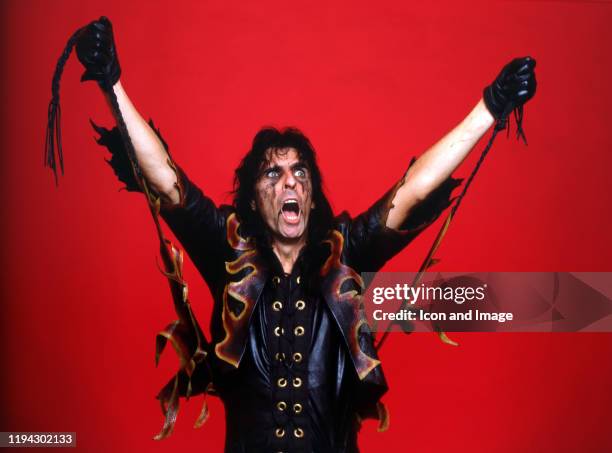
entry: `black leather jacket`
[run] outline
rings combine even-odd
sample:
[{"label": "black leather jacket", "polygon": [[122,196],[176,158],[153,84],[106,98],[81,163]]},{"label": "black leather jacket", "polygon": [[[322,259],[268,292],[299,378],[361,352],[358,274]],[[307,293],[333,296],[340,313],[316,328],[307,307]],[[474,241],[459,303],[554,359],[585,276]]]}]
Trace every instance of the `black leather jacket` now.
[{"label": "black leather jacket", "polygon": [[367,211],[353,219],[345,212],[336,217],[335,226],[321,245],[325,257],[310,273],[320,274],[319,285],[307,295],[309,305],[314,305],[312,334],[307,375],[309,392],[307,410],[310,419],[305,430],[308,448],[302,449],[291,443],[289,447],[279,447],[270,433],[275,432],[291,437],[296,426],[274,420],[275,406],[271,391],[275,386],[269,342],[263,340],[267,319],[263,309],[270,306],[264,302],[266,285],[279,276],[279,266],[271,252],[258,248],[252,239],[240,236],[240,224],[232,206],[217,207],[178,169],[183,194],[180,206],[163,213],[163,217],[182,244],[211,289],[215,301],[211,326],[213,353],[210,361],[213,371],[211,378],[226,407],[228,426],[226,448],[227,452],[266,451],[288,448],[292,451],[341,452],[357,452],[356,436],[360,418],[382,418],[384,411],[378,400],[388,388],[373,343],[373,338],[360,306],[360,294],[365,288],[359,272],[376,272],[389,259],[404,247],[448,205],[450,192],[456,183],[449,181],[397,231],[385,226],[392,199],[402,180]]},{"label": "black leather jacket", "polygon": [[[450,178],[414,210],[399,230],[393,230],[385,226],[393,198],[403,178],[368,210],[353,219],[345,211],[335,218],[334,226],[322,243],[308,246],[318,248],[321,259],[315,263],[298,262],[297,271],[305,283],[316,274],[316,287],[310,287],[297,297],[286,291],[279,296],[272,289],[280,277],[295,278],[281,275],[282,269],[271,251],[257,246],[253,238],[241,236],[240,222],[233,207],[225,205],[218,207],[176,167],[181,197],[179,205],[161,212],[162,216],[189,255],[210,288],[214,301],[211,323],[211,340],[204,345],[206,358],[195,360],[193,331],[200,330],[194,317],[192,330],[171,329],[167,336],[182,356],[183,367],[157,396],[162,402],[178,409],[178,397],[206,393],[220,396],[226,408],[227,431],[226,452],[277,451],[358,452],[356,437],[361,418],[376,418],[384,423],[386,411],[379,401],[387,387],[368,324],[363,314],[359,298],[365,287],[360,273],[377,271],[426,227],[450,204],[450,194],[460,181]],[[298,396],[305,407],[303,413],[288,418],[278,417],[278,367],[273,366],[275,350],[270,343],[275,328],[280,326],[268,311],[277,296],[292,302],[296,297],[305,300],[309,309],[306,324],[308,341],[300,347],[308,358],[301,372],[305,392]],[[102,135],[100,142],[113,152],[115,173],[125,182],[117,166],[121,151],[117,132],[97,128]],[[294,442],[279,442],[293,436],[306,441],[304,449]],[[166,411],[167,424],[171,429],[177,411]],[[289,383],[295,375],[288,374]]]}]

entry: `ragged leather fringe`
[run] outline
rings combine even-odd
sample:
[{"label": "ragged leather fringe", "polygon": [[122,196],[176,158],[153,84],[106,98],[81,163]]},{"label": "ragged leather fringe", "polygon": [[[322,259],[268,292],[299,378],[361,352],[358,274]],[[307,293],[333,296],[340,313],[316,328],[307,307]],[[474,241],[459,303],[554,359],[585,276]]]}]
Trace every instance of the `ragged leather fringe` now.
[{"label": "ragged leather fringe", "polygon": [[[206,357],[210,346],[193,314],[187,296],[187,286],[182,276],[183,253],[164,237],[159,219],[160,207],[160,198],[150,190],[139,167],[132,142],[109,79],[101,83],[102,89],[107,92],[120,134],[122,142],[137,184],[144,193],[157,231],[163,265],[162,273],[167,277],[173,299],[175,310],[179,318],[163,331],[159,333],[156,343],[156,365],[167,341],[171,342],[179,356],[181,365],[171,382],[164,387],[158,395],[165,419],[163,429],[153,438],[157,440],[164,439],[172,433],[178,412],[180,396],[190,397],[193,388],[191,380],[194,372],[199,373],[198,380],[209,383],[211,374]],[[63,153],[61,139],[61,112],[59,99],[60,81],[64,67],[78,39],[82,27],[70,37],[57,63],[52,82],[52,97],[49,104],[45,148],[45,165],[52,169],[57,186],[58,182],[56,152],[62,174],[64,173]],[[203,408],[193,427],[200,427],[209,415],[205,399]],[[205,389],[198,392],[204,394],[213,392],[211,385],[207,385]]]},{"label": "ragged leather fringe", "polygon": [[[513,113],[517,127],[516,134],[517,140],[522,139],[526,146],[527,142],[523,127],[523,105],[515,108],[511,106],[500,119],[496,120],[493,132],[479,159],[464,185],[461,193],[455,200],[450,212],[435,238],[411,286],[417,286],[420,282],[424,274],[429,268],[438,263],[440,259],[434,257],[451,223],[475,176],[476,175],[490,150],[498,133],[506,128],[509,134],[510,113]],[[459,346],[456,342],[451,339],[434,323],[432,327],[442,342],[454,346]],[[381,349],[389,335],[394,322],[390,323],[375,347],[378,352]],[[407,301],[403,301],[400,311],[405,305]]]}]

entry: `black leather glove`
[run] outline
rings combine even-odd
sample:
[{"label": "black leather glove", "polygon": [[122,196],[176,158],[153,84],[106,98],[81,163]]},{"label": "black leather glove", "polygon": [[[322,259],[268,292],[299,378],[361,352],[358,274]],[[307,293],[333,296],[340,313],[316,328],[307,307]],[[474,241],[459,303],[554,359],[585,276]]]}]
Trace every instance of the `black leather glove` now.
[{"label": "black leather glove", "polygon": [[497,120],[504,119],[516,108],[521,106],[534,96],[537,84],[534,69],[537,63],[532,57],[515,58],[504,67],[493,83],[485,88],[483,94],[485,103],[489,111]]},{"label": "black leather glove", "polygon": [[76,52],[79,60],[85,68],[81,81],[95,80],[104,88],[105,82],[108,78],[112,86],[120,79],[121,71],[113,36],[112,24],[109,19],[103,16],[87,25],[80,34],[76,43]]}]

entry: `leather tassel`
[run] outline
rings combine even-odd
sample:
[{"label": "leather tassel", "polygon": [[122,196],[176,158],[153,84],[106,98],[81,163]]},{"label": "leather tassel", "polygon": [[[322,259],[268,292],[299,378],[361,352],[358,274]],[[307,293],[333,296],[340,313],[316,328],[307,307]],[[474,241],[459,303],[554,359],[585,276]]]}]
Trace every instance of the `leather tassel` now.
[{"label": "leather tassel", "polygon": [[177,374],[173,380],[172,389],[168,395],[168,386],[165,387],[158,397],[159,398],[162,411],[165,417],[164,424],[161,431],[152,439],[157,440],[161,440],[166,438],[171,435],[174,429],[179,408],[179,393],[178,389],[179,385],[179,375]]},{"label": "leather tassel", "polygon": [[378,414],[378,419],[379,423],[377,428],[377,432],[384,432],[389,429],[390,421],[390,415],[387,406],[383,403],[379,401],[376,406]]},{"label": "leather tassel", "polygon": [[54,174],[56,185],[58,185],[58,172],[56,158],[56,153],[62,175],[64,174],[64,169],[61,132],[60,84],[61,78],[66,63],[75,45],[82,28],[74,33],[68,41],[56,65],[51,87],[52,95],[48,108],[48,114],[45,144],[45,151],[44,162],[45,166],[51,168]]}]

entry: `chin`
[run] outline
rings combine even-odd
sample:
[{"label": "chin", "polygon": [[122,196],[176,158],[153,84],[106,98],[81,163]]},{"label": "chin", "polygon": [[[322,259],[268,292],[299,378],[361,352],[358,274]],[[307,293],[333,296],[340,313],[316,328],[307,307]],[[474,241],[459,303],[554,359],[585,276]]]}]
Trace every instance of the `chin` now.
[{"label": "chin", "polygon": [[301,225],[297,227],[287,228],[281,228],[279,232],[281,237],[285,240],[293,241],[297,241],[303,238],[305,234],[306,229]]},{"label": "chin", "polygon": [[299,233],[301,234],[286,234],[282,235],[282,238],[285,240],[290,241],[294,241],[296,242],[300,240],[304,237],[303,233]]}]

